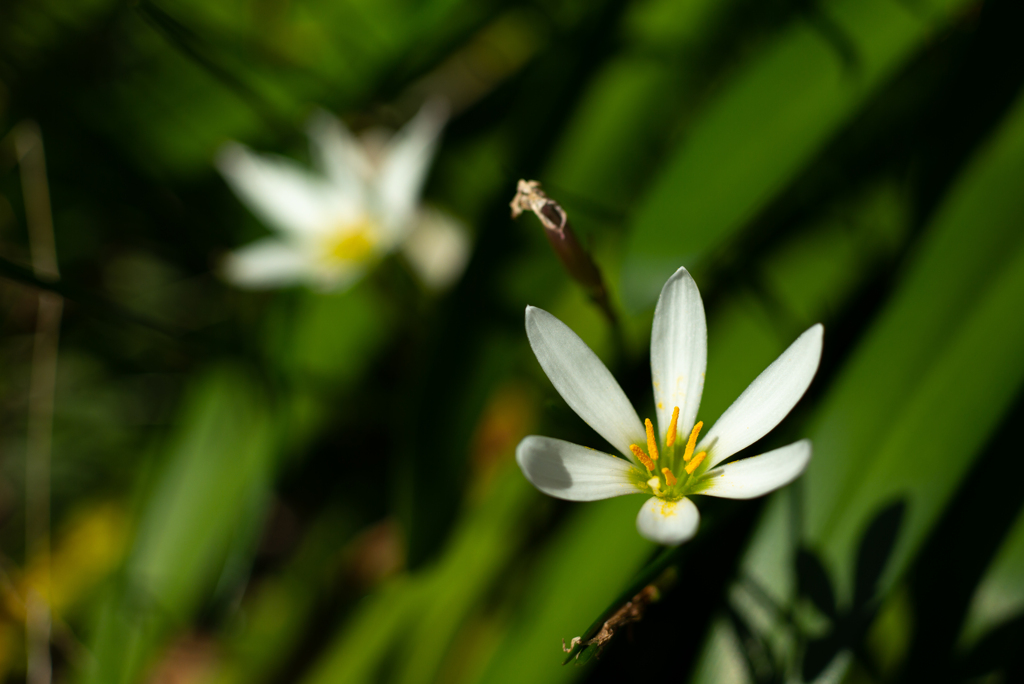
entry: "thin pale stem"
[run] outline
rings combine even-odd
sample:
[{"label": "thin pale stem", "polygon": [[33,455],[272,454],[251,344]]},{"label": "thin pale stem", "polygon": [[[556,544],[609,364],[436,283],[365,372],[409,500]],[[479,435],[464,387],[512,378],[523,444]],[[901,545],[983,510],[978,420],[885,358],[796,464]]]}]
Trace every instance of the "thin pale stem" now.
[{"label": "thin pale stem", "polygon": [[[30,376],[26,464],[26,558],[39,559],[42,572],[36,585],[28,589],[26,598],[27,680],[30,684],[50,684],[52,677],[50,650],[52,623],[50,605],[50,481],[54,402],[63,298],[53,292],[39,291]],[[39,279],[55,282],[59,276],[42,137],[35,122],[21,122],[14,131],[13,140],[20,168],[33,271]]]}]

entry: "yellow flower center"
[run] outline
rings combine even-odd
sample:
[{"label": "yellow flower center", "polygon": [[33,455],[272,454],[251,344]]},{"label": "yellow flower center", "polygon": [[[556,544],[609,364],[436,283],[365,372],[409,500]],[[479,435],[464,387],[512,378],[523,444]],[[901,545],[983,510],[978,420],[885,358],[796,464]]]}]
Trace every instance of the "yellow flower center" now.
[{"label": "yellow flower center", "polygon": [[378,231],[376,225],[365,217],[354,223],[342,225],[327,238],[324,245],[324,252],[327,260],[332,263],[341,262],[360,262],[368,260],[374,253],[378,242]]},{"label": "yellow flower center", "polygon": [[[697,483],[691,478],[707,457],[706,450],[695,453],[696,441],[704,423],[698,422],[693,426],[684,448],[680,449],[676,443],[679,408],[675,406],[666,433],[663,450],[659,452],[657,440],[651,420],[645,419],[646,443],[646,450],[640,444],[631,444],[629,448],[646,471],[637,470],[636,475],[638,483],[643,482],[657,497],[668,500],[676,500],[694,491],[691,487]],[[657,462],[663,457],[668,464],[658,469]]]}]

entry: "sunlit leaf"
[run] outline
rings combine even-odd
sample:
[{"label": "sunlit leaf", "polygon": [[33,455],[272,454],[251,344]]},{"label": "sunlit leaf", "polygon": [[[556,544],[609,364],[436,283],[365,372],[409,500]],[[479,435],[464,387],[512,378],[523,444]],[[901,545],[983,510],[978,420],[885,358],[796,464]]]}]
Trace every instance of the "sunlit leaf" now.
[{"label": "sunlit leaf", "polygon": [[968,642],[972,642],[990,629],[1024,612],[1024,586],[1021,582],[1021,578],[1024,574],[1024,513],[1018,519],[984,577],[978,585],[967,616],[964,628],[963,639]]},{"label": "sunlit leaf", "polygon": [[100,610],[98,626],[92,640],[94,657],[86,681],[95,682],[133,681],[172,629],[186,621],[214,586],[231,553],[251,551],[274,466],[275,444],[274,427],[262,389],[240,370],[229,366],[211,369],[189,394],[180,426],[167,443],[166,459],[146,501],[120,587]]},{"label": "sunlit leaf", "polygon": [[735,74],[703,111],[672,154],[635,216],[623,272],[625,297],[636,305],[651,303],[665,279],[680,264],[693,268],[706,254],[738,231],[793,179],[866,101],[921,45],[937,32],[966,0],[946,0],[924,3],[918,9],[885,0],[835,0],[821,4],[819,10],[835,29],[831,35],[808,21],[796,21]]},{"label": "sunlit leaf", "polygon": [[806,476],[807,524],[810,537],[826,549],[831,569],[848,582],[853,541],[869,512],[885,501],[907,496],[909,521],[897,547],[895,564],[886,572],[889,580],[903,567],[1006,409],[1024,377],[1024,366],[1018,351],[1024,340],[1024,324],[1017,313],[1024,304],[1024,254],[1019,232],[1012,229],[1024,215],[1024,200],[1016,189],[1016,180],[1024,170],[1024,110],[1020,104],[968,170],[938,214],[920,251],[906,268],[902,284],[846,368],[824,405],[812,433],[816,454]]},{"label": "sunlit leaf", "polygon": [[577,675],[572,667],[558,667],[564,655],[561,650],[562,639],[567,643],[608,606],[655,547],[636,533],[634,519],[642,501],[639,497],[627,496],[588,504],[576,510],[572,518],[551,541],[538,563],[514,624],[480,681],[489,684],[529,680],[537,683],[568,681]]},{"label": "sunlit leaf", "polygon": [[507,464],[502,477],[486,498],[474,506],[434,564],[426,565],[419,573],[402,575],[366,598],[327,648],[323,657],[311,670],[306,684],[335,684],[379,681],[380,673],[396,666],[395,681],[406,682],[432,681],[457,630],[487,591],[491,590],[498,574],[516,551],[524,533],[519,524],[525,507],[535,500],[536,493]]}]

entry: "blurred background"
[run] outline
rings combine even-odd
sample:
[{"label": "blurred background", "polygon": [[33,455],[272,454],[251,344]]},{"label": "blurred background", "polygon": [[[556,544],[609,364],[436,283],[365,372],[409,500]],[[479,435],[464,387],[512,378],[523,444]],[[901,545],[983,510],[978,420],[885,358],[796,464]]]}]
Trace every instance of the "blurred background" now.
[{"label": "blurred background", "polygon": [[[1024,4],[1010,0],[329,0],[6,0],[0,7],[0,672],[3,682],[274,684],[625,681],[761,682],[1020,681],[1024,678],[1024,463],[1019,434],[1024,415]],[[695,541],[666,553],[635,533],[636,496],[578,505],[545,498],[524,480],[512,457],[519,439],[533,432],[609,449],[558,397],[531,354],[522,325],[525,304],[545,307],[577,331],[608,364],[642,415],[652,415],[648,347],[654,301],[666,277],[683,264],[695,275],[708,312],[709,360],[701,418],[712,421],[809,324],[826,324],[823,366],[798,408],[750,454],[810,436],[815,457],[803,478],[767,499],[745,502],[700,499],[703,525]],[[310,165],[305,121],[319,107],[338,115],[354,132],[401,128],[430,96],[446,99],[452,112],[423,190],[423,202],[461,220],[472,239],[468,265],[447,290],[426,289],[397,254],[345,289],[237,290],[216,275],[225,253],[272,233],[219,176],[213,159],[230,139]],[[508,217],[517,179],[536,178],[563,207],[602,271],[621,325],[614,328],[561,267],[534,216]],[[624,602],[653,581],[661,591],[640,620],[563,667],[562,639],[592,635]]]}]

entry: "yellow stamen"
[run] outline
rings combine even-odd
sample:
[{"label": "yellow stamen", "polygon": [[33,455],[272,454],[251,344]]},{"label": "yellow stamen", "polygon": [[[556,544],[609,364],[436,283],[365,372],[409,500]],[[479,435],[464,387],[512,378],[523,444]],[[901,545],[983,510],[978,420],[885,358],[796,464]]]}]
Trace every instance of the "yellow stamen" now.
[{"label": "yellow stamen", "polygon": [[648,470],[653,471],[655,467],[653,462],[646,454],[641,447],[635,444],[631,444],[630,449],[636,457]]},{"label": "yellow stamen", "polygon": [[666,443],[667,448],[672,447],[676,439],[677,433],[677,423],[679,412],[679,406],[674,407],[667,432]]},{"label": "yellow stamen", "polygon": [[707,455],[707,451],[701,451],[695,455],[691,461],[686,465],[685,470],[687,474],[692,475],[694,471],[698,468]]},{"label": "yellow stamen", "polygon": [[684,454],[683,458],[686,463],[690,461],[694,451],[698,435],[702,427],[703,423],[702,421],[698,421],[694,426],[690,434]]},{"label": "yellow stamen", "polygon": [[662,468],[662,473],[664,474],[667,486],[671,487],[677,484],[677,479],[676,478],[668,467]]},{"label": "yellow stamen", "polygon": [[652,424],[650,419],[645,419],[645,423],[648,451],[652,461],[658,461],[659,455],[656,440]]}]

